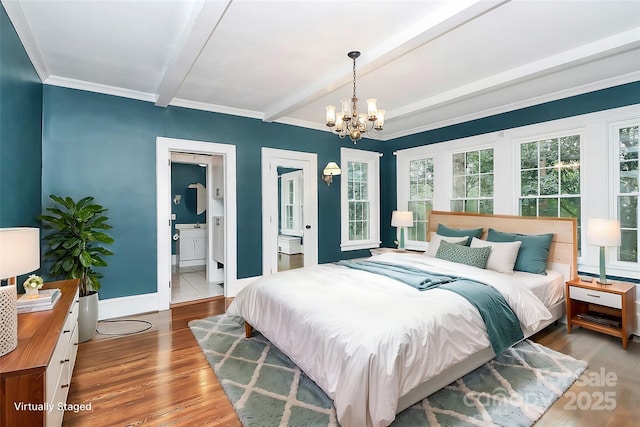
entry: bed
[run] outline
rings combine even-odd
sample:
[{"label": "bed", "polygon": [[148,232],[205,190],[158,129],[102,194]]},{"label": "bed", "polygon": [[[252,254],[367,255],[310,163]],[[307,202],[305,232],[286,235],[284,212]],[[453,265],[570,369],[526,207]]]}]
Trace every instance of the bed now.
[{"label": "bed", "polygon": [[[436,288],[423,292],[389,277],[335,264],[324,264],[275,274],[258,279],[237,295],[227,312],[245,321],[248,337],[254,327],[295,362],[334,402],[338,420],[344,426],[385,426],[392,422],[396,414],[495,357],[483,318],[468,300],[448,290]],[[454,275],[484,283],[499,291],[517,317],[524,338],[534,334],[564,315],[564,282],[577,274],[576,224],[574,219],[542,218],[454,213],[432,211],[428,223],[428,240],[433,244],[440,223],[451,229],[482,228],[482,239],[490,228],[507,233],[537,234],[553,233],[545,274],[514,272],[510,274],[465,265],[417,253],[386,253],[369,258],[375,263],[397,265],[407,269],[418,269],[441,275]]]}]

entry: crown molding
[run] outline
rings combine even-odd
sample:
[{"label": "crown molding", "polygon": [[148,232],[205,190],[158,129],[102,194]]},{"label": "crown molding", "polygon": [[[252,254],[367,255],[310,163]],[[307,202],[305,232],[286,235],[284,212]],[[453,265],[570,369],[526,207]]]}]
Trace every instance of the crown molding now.
[{"label": "crown molding", "polygon": [[32,31],[20,2],[14,1],[2,0],[2,4],[21,41],[26,52],[35,70],[39,77],[42,83],[49,77],[49,72],[40,50],[36,42]]},{"label": "crown molding", "polygon": [[110,95],[133,99],[155,103],[157,95],[123,88],[95,83],[79,80],[57,76],[51,76],[42,82],[47,85],[49,85],[81,90]]}]

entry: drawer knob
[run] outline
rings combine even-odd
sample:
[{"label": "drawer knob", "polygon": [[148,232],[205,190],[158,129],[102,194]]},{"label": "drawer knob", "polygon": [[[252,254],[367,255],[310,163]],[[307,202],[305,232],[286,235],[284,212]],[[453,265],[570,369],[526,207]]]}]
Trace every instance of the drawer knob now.
[{"label": "drawer knob", "polygon": [[61,385],[62,390],[64,388],[68,388],[69,386],[69,384],[63,384],[65,385]]},{"label": "drawer knob", "polygon": [[600,295],[591,294],[587,293],[587,297],[588,296],[596,298],[600,298]]},{"label": "drawer knob", "polygon": [[69,333],[72,331],[68,330],[64,330],[63,333]]}]

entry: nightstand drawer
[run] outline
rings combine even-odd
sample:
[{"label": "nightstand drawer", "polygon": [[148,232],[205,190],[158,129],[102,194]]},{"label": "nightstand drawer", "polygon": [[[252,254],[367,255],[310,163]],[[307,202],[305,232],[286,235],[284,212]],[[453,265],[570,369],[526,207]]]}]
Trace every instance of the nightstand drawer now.
[{"label": "nightstand drawer", "polygon": [[622,299],[621,295],[607,292],[570,286],[570,298],[573,299],[614,308],[621,309],[622,307]]}]

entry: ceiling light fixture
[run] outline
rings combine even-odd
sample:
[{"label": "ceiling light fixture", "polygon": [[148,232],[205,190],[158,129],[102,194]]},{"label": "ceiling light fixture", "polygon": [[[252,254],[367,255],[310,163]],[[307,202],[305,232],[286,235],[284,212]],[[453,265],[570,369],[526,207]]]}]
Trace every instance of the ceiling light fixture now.
[{"label": "ceiling light fixture", "polygon": [[367,99],[367,114],[363,113],[359,114],[357,110],[356,81],[356,59],[362,54],[358,51],[351,51],[346,55],[353,60],[353,95],[351,99],[345,98],[340,100],[342,111],[336,114],[336,107],[333,105],[326,106],[326,124],[331,130],[336,132],[341,139],[348,135],[355,144],[364,135],[373,129],[380,132],[383,128],[384,122],[385,110],[378,110],[376,105],[377,101],[375,98]]}]

